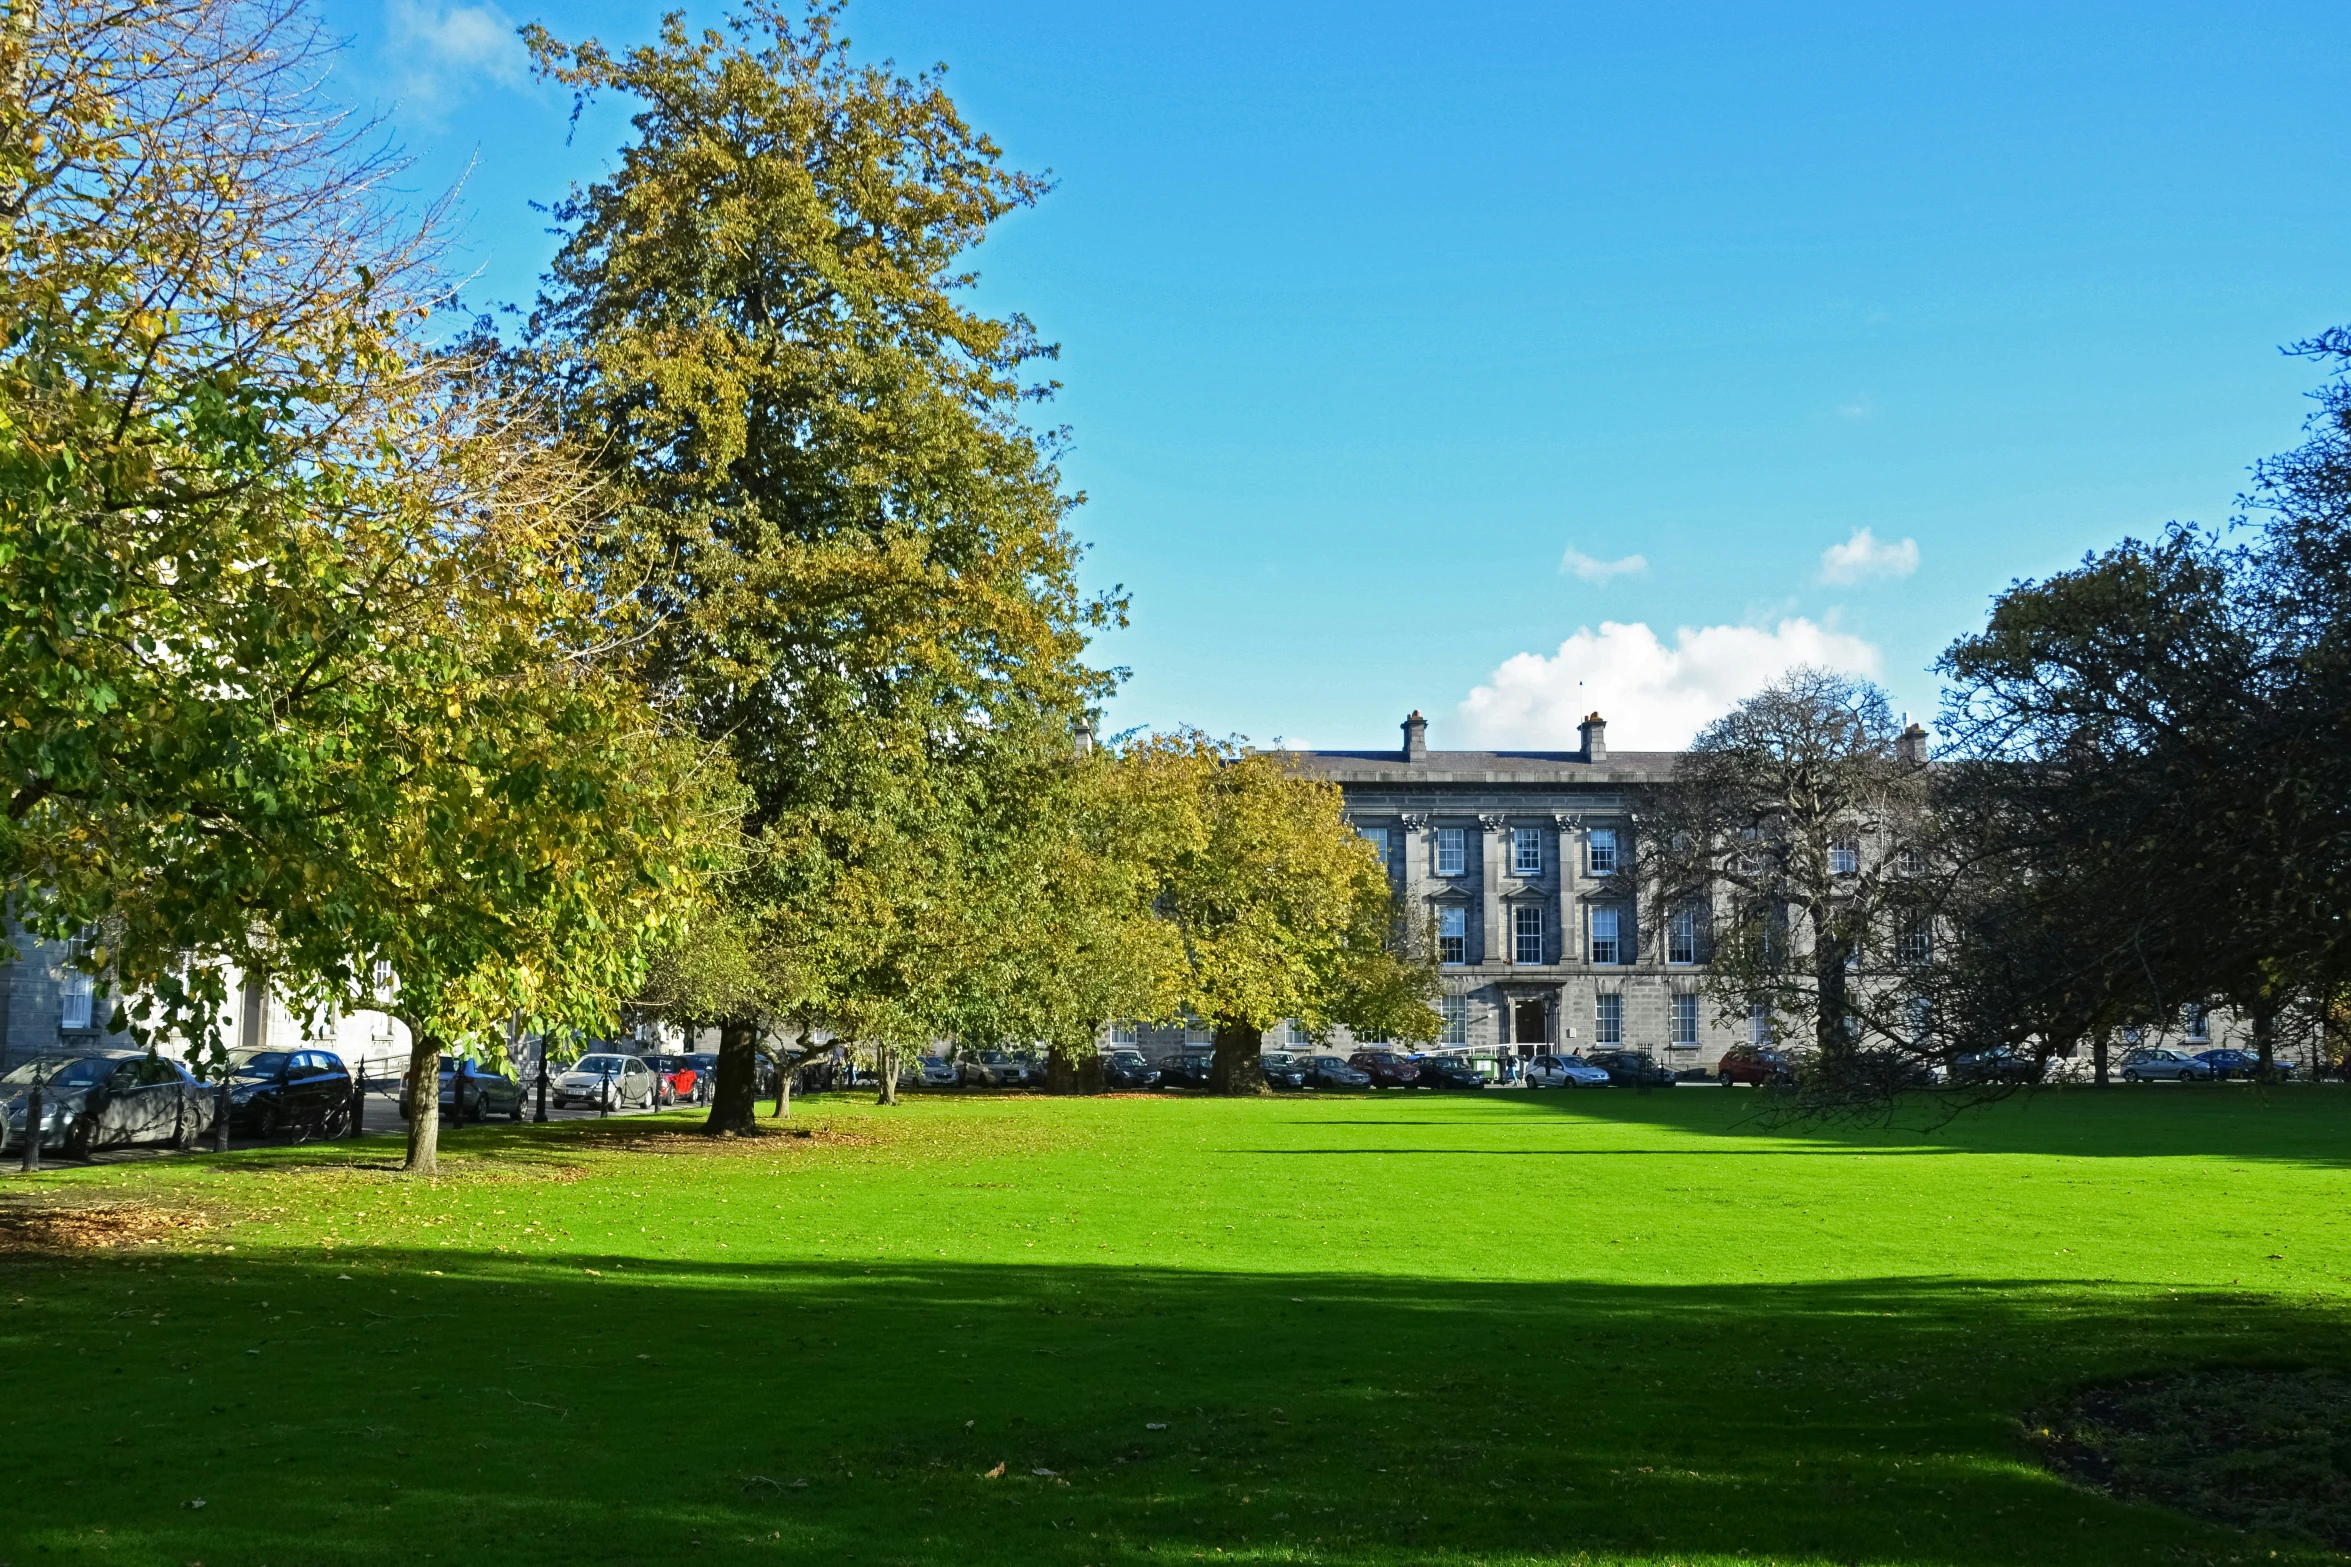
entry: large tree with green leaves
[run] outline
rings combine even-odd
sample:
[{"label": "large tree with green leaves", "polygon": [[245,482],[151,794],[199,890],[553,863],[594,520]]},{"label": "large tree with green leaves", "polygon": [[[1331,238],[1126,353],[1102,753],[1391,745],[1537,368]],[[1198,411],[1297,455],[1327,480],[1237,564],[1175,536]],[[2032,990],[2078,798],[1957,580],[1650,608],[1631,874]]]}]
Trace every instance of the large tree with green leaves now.
[{"label": "large tree with green leaves", "polygon": [[0,738],[9,796],[0,868],[28,925],[53,935],[93,927],[140,1030],[216,1048],[224,958],[315,1006],[378,998],[413,1024],[427,1098],[410,1162],[432,1164],[431,1054],[496,1012],[579,1013],[626,991],[637,933],[698,863],[692,803],[712,775],[649,706],[627,660],[630,605],[601,590],[585,481],[529,409],[488,397],[468,362],[426,350],[418,326],[431,289],[429,225],[405,224],[381,191],[392,172],[368,127],[338,117],[318,95],[329,48],[296,3],[171,0],[105,6],[11,6],[0,118],[0,283],[10,333],[0,353],[0,689],[13,721]]},{"label": "large tree with green leaves", "polygon": [[[626,507],[633,548],[614,557],[649,613],[651,688],[733,756],[751,800],[741,826],[758,876],[729,893],[767,919],[856,918],[821,962],[835,1021],[905,1043],[928,1027],[963,938],[918,916],[966,895],[971,842],[950,839],[985,819],[986,777],[1043,733],[1066,737],[1105,682],[1079,662],[1088,627],[1117,616],[1117,603],[1084,599],[1053,451],[1020,417],[1049,387],[1026,378],[1051,353],[1022,317],[992,317],[969,306],[967,255],[994,224],[1045,190],[963,121],[940,79],[853,63],[829,5],[798,15],[753,2],[719,31],[694,33],[672,15],[654,43],[623,53],[525,30],[541,72],[581,94],[620,93],[640,106],[613,171],[556,208],[565,238],[511,369],[554,395]],[[723,1027],[713,1130],[749,1131],[756,1017]]]},{"label": "large tree with green leaves", "polygon": [[1440,1022],[1431,1005],[1439,990],[1435,964],[1398,917],[1385,866],[1345,819],[1338,786],[1294,771],[1279,752],[1239,752],[1192,733],[1142,739],[1120,757],[1135,820],[1155,824],[1136,850],[1157,872],[1154,906],[1180,942],[1182,963],[1173,987],[1178,1010],[1208,1021],[1215,1035],[1212,1087],[1223,1094],[1263,1089],[1259,1058],[1265,1029],[1286,1018],[1316,1029],[1337,1022],[1376,1038],[1434,1038]]}]

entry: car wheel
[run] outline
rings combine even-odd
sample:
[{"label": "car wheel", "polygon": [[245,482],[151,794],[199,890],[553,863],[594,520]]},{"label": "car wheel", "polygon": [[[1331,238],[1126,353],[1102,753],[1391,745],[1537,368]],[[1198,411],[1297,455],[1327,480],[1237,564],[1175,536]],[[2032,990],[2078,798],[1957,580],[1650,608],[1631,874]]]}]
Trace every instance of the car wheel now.
[{"label": "car wheel", "polygon": [[278,1106],[273,1103],[264,1107],[257,1124],[256,1135],[263,1138],[269,1138],[278,1135],[282,1127],[282,1117]]},{"label": "car wheel", "polygon": [[522,1097],[519,1093],[510,1109],[509,1118],[511,1123],[520,1124],[524,1119],[524,1114]]},{"label": "car wheel", "polygon": [[2125,1069],[2120,1075],[2123,1082],[2127,1084],[2139,1084],[2142,1080],[2141,1075],[2134,1069]]},{"label": "car wheel", "polygon": [[[92,1118],[86,1113],[77,1117],[68,1130],[64,1143],[64,1151],[69,1157],[79,1160],[90,1159],[97,1132]],[[27,1127],[27,1136],[39,1136],[37,1129]]]}]

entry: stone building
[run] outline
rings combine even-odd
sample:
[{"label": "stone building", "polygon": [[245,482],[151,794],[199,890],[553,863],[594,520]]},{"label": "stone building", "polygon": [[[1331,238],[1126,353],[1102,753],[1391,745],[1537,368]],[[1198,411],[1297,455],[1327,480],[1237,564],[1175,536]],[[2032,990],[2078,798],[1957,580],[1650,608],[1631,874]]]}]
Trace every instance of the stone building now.
[{"label": "stone building", "polygon": [[1677,1070],[1710,1065],[1747,1035],[1743,1020],[1726,1027],[1699,992],[1705,932],[1696,916],[1678,916],[1651,930],[1644,909],[1609,886],[1609,878],[1632,861],[1644,793],[1668,779],[1676,753],[1610,753],[1602,716],[1593,713],[1580,728],[1582,747],[1574,752],[1428,750],[1426,722],[1417,711],[1406,719],[1399,751],[1296,751],[1301,768],[1341,786],[1350,820],[1384,852],[1393,884],[1407,908],[1428,913],[1444,978],[1445,1044],[1512,1048],[1518,1055],[1619,1046],[1642,1049]]}]

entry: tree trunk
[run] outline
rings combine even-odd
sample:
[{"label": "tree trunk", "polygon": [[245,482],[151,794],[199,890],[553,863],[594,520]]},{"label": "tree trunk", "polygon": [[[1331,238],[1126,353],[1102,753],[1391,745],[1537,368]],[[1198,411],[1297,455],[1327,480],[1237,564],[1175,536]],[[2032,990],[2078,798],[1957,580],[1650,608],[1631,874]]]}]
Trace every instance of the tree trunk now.
[{"label": "tree trunk", "polygon": [[404,1170],[408,1173],[428,1176],[437,1174],[438,1090],[440,1042],[417,1024],[411,1021],[411,1049],[407,1084],[408,1106],[407,1149]]},{"label": "tree trunk", "polygon": [[804,1017],[800,1023],[797,1042],[797,1052],[788,1062],[779,1048],[777,1056],[778,1080],[778,1095],[774,1116],[778,1118],[788,1117],[791,1113],[790,1102],[796,1066],[809,1055],[811,1043],[811,1027]]},{"label": "tree trunk", "polygon": [[894,1106],[898,1103],[896,1062],[894,1046],[887,1043],[878,1043],[875,1048],[879,1086],[876,1103],[880,1105]]},{"label": "tree trunk", "polygon": [[1261,1067],[1262,1030],[1242,1020],[1218,1019],[1215,1026],[1210,1088],[1211,1093],[1227,1095],[1268,1093]]},{"label": "tree trunk", "polygon": [[2110,1086],[2109,1071],[2109,1037],[2102,1031],[2094,1036],[2092,1043],[2095,1085],[2101,1088]]},{"label": "tree trunk", "polygon": [[2274,1004],[2264,1001],[2256,1004],[2252,1011],[2253,1035],[2257,1057],[2256,1080],[2266,1083],[2273,1078],[2277,1011]]},{"label": "tree trunk", "polygon": [[1102,1085],[1101,1061],[1099,1052],[1090,1052],[1082,1058],[1060,1048],[1051,1048],[1048,1054],[1047,1088],[1049,1093],[1066,1095],[1099,1092]]},{"label": "tree trunk", "polygon": [[721,1023],[715,1090],[704,1132],[713,1136],[755,1135],[758,1027],[753,1021],[737,1020]]},{"label": "tree trunk", "polygon": [[1815,946],[1815,970],[1817,997],[1816,1046],[1825,1065],[1844,1061],[1852,1052],[1853,1043],[1846,1025],[1846,971],[1842,944],[1831,942],[1823,927]]}]

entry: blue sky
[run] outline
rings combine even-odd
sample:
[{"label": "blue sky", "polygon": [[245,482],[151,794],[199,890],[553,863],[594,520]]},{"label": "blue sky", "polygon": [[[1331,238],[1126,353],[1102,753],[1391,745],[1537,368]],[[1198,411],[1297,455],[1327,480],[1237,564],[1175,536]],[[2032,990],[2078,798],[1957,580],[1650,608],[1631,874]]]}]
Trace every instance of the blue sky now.
[{"label": "blue sky", "polygon": [[[2251,460],[2294,443],[2313,369],[2276,349],[2351,316],[2350,8],[2340,5],[1570,6],[860,0],[845,23],[862,56],[950,65],[950,89],[1020,167],[1054,170],[1060,188],[982,248],[983,302],[1028,313],[1056,341],[1091,580],[1132,591],[1135,623],[1098,650],[1132,672],[1111,719],[1337,747],[1390,745],[1408,707],[1430,715],[1432,746],[1573,746],[1575,717],[1601,707],[1617,747],[1667,746],[1797,657],[1874,672],[1904,708],[1932,713],[1931,661],[2006,585],[2172,519],[2225,522]],[[551,245],[531,205],[595,175],[626,128],[620,104],[591,111],[567,146],[568,98],[529,81],[510,29],[525,19],[623,44],[651,34],[654,9],[596,2],[538,11],[416,0],[333,0],[326,15],[353,40],[344,91],[387,109],[427,193],[462,175],[472,298],[526,301]]]}]

